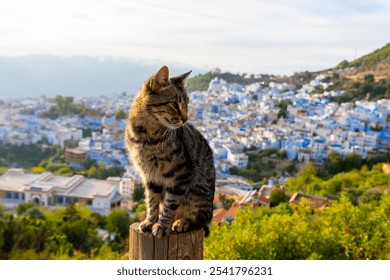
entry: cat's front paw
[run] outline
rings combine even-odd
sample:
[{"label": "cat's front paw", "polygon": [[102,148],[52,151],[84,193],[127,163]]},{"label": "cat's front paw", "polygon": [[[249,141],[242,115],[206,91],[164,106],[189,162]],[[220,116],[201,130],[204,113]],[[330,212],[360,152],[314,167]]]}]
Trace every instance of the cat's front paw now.
[{"label": "cat's front paw", "polygon": [[172,230],[179,233],[188,231],[190,223],[186,220],[184,219],[180,219],[178,220],[177,220],[173,223]]},{"label": "cat's front paw", "polygon": [[156,223],[147,220],[143,220],[145,221],[141,222],[138,228],[140,231],[144,233],[152,231],[153,225]]},{"label": "cat's front paw", "polygon": [[160,238],[164,236],[169,234],[170,230],[170,227],[166,227],[158,223],[155,223],[153,226],[152,230],[152,234],[158,238]]}]

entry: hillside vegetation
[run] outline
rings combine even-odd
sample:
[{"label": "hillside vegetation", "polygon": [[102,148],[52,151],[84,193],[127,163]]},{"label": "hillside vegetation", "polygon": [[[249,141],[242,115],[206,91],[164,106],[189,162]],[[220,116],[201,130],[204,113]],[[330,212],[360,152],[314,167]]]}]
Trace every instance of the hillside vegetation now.
[{"label": "hillside vegetation", "polygon": [[374,67],[380,63],[385,62],[386,62],[390,63],[390,44],[387,44],[387,45],[369,54],[363,56],[349,63],[349,66],[356,67]]},{"label": "hillside vegetation", "polygon": [[[33,260],[56,259],[120,259],[127,253],[128,247],[128,230],[130,225],[133,221],[125,210],[121,209],[114,210],[107,216],[103,216],[93,212],[85,206],[76,204],[67,206],[66,208],[51,209],[39,207],[32,203],[19,204],[16,210],[16,215],[5,211],[1,204],[0,206],[0,259],[12,259]],[[98,228],[106,230],[111,238],[104,238],[98,233]]]},{"label": "hillside vegetation", "polygon": [[268,82],[275,77],[274,76],[268,75],[261,75],[261,77],[255,77],[253,74],[248,77],[244,73],[243,75],[231,73],[227,72],[219,74],[216,74],[209,72],[199,75],[188,80],[188,90],[191,91],[197,90],[204,91],[208,89],[209,84],[211,80],[217,77],[222,79],[229,83],[236,83],[242,85],[247,85],[258,82]]},{"label": "hillside vegetation", "polygon": [[285,76],[263,75],[259,76],[242,74],[222,73],[218,74],[210,72],[191,78],[188,82],[188,91],[200,90],[203,91],[207,90],[209,84],[212,79],[217,77],[223,79],[229,83],[237,83],[242,85],[246,85],[257,82],[262,82],[266,85],[271,81],[282,83],[294,84],[299,88],[304,84],[308,82],[319,74],[325,74],[327,83],[332,81],[333,85],[325,90],[344,91],[344,96],[335,98],[334,101],[341,102],[353,102],[357,100],[366,99],[372,101],[390,97],[390,44],[387,45],[373,52],[352,61],[343,60],[336,66],[330,69],[314,72],[305,72],[295,73],[289,77]]},{"label": "hillside vegetation", "polygon": [[313,164],[308,163],[300,171],[296,177],[292,177],[284,186],[287,193],[299,192],[309,194],[324,195],[332,198],[330,206],[314,209],[308,200],[302,199],[299,205],[285,203],[282,198],[274,207],[259,207],[255,209],[249,208],[241,210],[231,224],[213,225],[211,229],[211,235],[205,239],[205,259],[247,259],[300,259],[350,260],[367,259],[390,259],[390,200],[389,185],[390,175],[382,172],[382,164],[375,164],[371,169],[364,165],[361,169],[353,169],[348,172],[341,172],[328,179],[321,179]]},{"label": "hillside vegetation", "polygon": [[342,102],[352,102],[363,99],[373,101],[385,98],[390,98],[390,44],[387,45],[373,52],[363,56],[355,60],[351,61],[344,60],[333,68],[318,72],[312,74],[317,74],[321,73],[327,75],[327,81],[334,84],[326,90],[344,91],[344,96],[342,97],[335,98],[335,101]]},{"label": "hillside vegetation", "polygon": [[364,202],[358,206],[354,205],[346,196],[342,196],[338,201],[334,201],[329,208],[313,210],[308,202],[303,201],[297,206],[283,203],[274,208],[259,207],[253,211],[252,209],[242,210],[230,225],[224,224],[219,227],[214,225],[211,229],[211,235],[205,239],[205,259],[220,260],[257,260],[261,259],[286,260],[296,259],[300,260],[311,259],[338,260],[390,259],[390,229],[389,225],[390,207],[390,195],[388,194],[376,201]]}]

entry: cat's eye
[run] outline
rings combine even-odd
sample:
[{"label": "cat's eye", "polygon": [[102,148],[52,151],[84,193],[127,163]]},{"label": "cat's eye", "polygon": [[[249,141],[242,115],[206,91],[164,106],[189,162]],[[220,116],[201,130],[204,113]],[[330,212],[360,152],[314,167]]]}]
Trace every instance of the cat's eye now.
[{"label": "cat's eye", "polygon": [[171,104],[174,109],[180,114],[181,113],[180,110],[179,106],[177,102],[172,102]]}]

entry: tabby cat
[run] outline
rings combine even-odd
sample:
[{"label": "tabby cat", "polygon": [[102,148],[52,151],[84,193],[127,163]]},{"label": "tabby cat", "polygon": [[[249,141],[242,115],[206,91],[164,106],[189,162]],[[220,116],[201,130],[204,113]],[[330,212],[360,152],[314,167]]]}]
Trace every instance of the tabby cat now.
[{"label": "tabby cat", "polygon": [[186,81],[191,72],[169,78],[169,69],[165,66],[143,84],[131,106],[125,133],[125,140],[130,159],[139,168],[145,187],[145,198],[147,209],[146,219],[140,223],[139,229],[143,232],[151,231],[154,236],[161,237],[168,234],[172,230],[176,232],[183,232],[204,227],[206,237],[209,232],[208,225],[212,219],[215,184],[215,171],[212,151],[207,142],[200,132],[187,122],[187,111],[189,99],[186,93]]}]

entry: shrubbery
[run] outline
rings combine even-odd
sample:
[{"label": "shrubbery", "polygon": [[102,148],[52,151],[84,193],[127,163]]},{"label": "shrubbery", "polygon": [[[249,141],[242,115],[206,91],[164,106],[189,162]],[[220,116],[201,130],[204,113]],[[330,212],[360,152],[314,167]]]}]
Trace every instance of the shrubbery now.
[{"label": "shrubbery", "polygon": [[386,194],[380,200],[367,202],[356,206],[344,194],[338,201],[334,201],[330,207],[322,210],[312,210],[308,202],[302,202],[297,206],[283,203],[274,208],[259,207],[255,210],[251,209],[240,211],[234,221],[229,225],[213,226],[209,237],[205,239],[205,259],[217,259],[221,260],[232,259],[303,259],[334,259],[338,260],[347,259],[355,260],[362,259],[390,259],[390,195]]},{"label": "shrubbery", "polygon": [[[126,211],[122,209],[114,210],[106,217],[91,211],[86,206],[78,205],[70,205],[65,208],[59,208],[55,210],[39,207],[32,203],[18,205],[16,218],[10,213],[6,213],[0,210],[0,259],[120,259],[128,251],[128,230],[132,221]],[[105,228],[114,238],[104,240],[98,234],[97,227]]]}]

